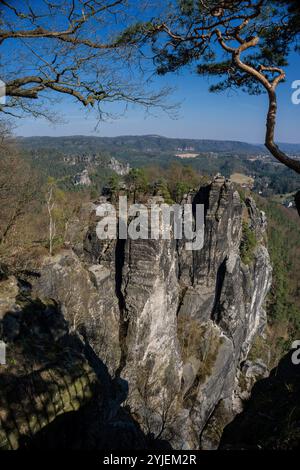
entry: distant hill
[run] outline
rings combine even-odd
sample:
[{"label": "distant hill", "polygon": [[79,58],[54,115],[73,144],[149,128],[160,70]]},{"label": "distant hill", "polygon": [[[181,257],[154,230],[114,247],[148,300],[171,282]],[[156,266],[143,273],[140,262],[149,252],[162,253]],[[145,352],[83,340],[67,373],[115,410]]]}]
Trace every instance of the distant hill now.
[{"label": "distant hill", "polygon": [[[146,152],[151,153],[159,152],[165,153],[183,151],[193,151],[207,153],[211,152],[218,153],[229,153],[241,155],[257,155],[267,152],[263,145],[256,145],[238,141],[170,138],[156,135],[108,137],[88,136],[74,135],[76,136],[50,137],[46,136],[28,137],[18,137],[17,142],[24,148],[31,150],[42,148],[54,149],[69,153],[76,152],[94,152],[105,151],[113,153],[118,152],[125,148],[134,152]],[[300,153],[300,144],[280,144],[283,150],[292,153]]]},{"label": "distant hill", "polygon": [[185,150],[192,150],[198,152],[232,153],[236,154],[245,155],[253,154],[256,155],[262,153],[262,146],[249,144],[244,142],[232,141],[205,140],[168,138],[156,135],[107,137],[89,136],[79,136],[53,137],[21,137],[17,138],[18,143],[24,147],[31,150],[46,147],[49,149],[63,150],[65,152],[90,152],[92,151],[97,152],[103,150],[110,152],[118,151],[125,147],[136,152],[178,152],[180,149]]},{"label": "distant hill", "polygon": [[[255,180],[255,190],[264,195],[274,194],[291,193],[300,187],[300,176],[277,162],[273,157],[269,156],[267,151],[263,145],[255,145],[243,142],[232,141],[168,138],[156,135],[107,137],[74,135],[76,136],[51,137],[46,136],[38,137],[18,137],[16,141],[20,149],[43,174],[70,181],[73,177],[86,169],[90,164],[85,162],[94,157],[103,161],[103,165],[94,168],[97,187],[101,186],[109,175],[105,169],[109,167],[108,163],[113,157],[124,164],[140,168],[150,166],[158,166],[166,169],[173,163],[186,165],[190,166],[201,174],[210,175],[220,173],[227,177],[235,173],[242,174]],[[300,144],[281,144],[282,148],[292,154],[300,154]],[[72,165],[66,162],[70,160],[79,163]],[[184,158],[178,158],[181,154]]]},{"label": "distant hill", "polygon": [[280,147],[283,151],[288,153],[291,154],[299,155],[300,153],[300,144],[281,143],[280,143],[279,145]]}]

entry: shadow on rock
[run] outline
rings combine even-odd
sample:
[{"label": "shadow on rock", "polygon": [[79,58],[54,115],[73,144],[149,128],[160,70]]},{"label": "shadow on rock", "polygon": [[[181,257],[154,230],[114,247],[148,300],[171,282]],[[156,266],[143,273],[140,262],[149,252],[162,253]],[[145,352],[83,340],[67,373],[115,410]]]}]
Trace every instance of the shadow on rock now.
[{"label": "shadow on rock", "polygon": [[5,340],[7,347],[7,364],[0,367],[0,449],[93,449],[97,450],[136,449],[170,449],[170,445],[163,441],[153,441],[145,435],[128,410],[121,406],[128,394],[128,383],[120,378],[113,380],[110,376],[106,366],[96,354],[87,339],[84,329],[72,335],[58,305],[54,300],[31,299],[30,283],[15,282],[11,279],[12,297],[18,284],[19,293],[11,304],[11,309],[0,316],[0,340]]},{"label": "shadow on rock", "polygon": [[300,449],[300,365],[293,365],[292,360],[292,353],[288,353],[280,362],[277,367],[273,370],[268,378],[258,381],[253,388],[251,396],[249,400],[245,405],[244,411],[235,418],[224,430],[220,445],[220,449],[270,449],[279,450]]}]

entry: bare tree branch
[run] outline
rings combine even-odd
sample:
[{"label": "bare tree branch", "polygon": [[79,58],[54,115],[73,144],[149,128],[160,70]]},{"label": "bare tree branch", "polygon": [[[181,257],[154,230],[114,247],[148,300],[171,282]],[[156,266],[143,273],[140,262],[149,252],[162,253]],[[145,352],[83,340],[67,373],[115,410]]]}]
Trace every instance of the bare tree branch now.
[{"label": "bare tree branch", "polygon": [[8,0],[1,1],[0,44],[3,57],[9,53],[10,61],[0,69],[0,78],[6,82],[6,105],[0,105],[0,112],[18,117],[31,113],[35,116],[39,115],[32,103],[38,99],[41,115],[47,115],[49,111],[45,107],[45,96],[66,95],[71,97],[86,108],[95,108],[100,119],[104,114],[102,106],[106,102],[119,101],[138,104],[146,108],[156,106],[171,112],[173,108],[164,102],[169,91],[166,87],[158,92],[144,89],[141,67],[134,79],[130,65],[137,58],[137,46],[128,40],[121,40],[122,20],[128,17],[127,0],[58,0],[54,2],[47,0],[41,0],[38,6],[31,0],[24,3],[16,4]]}]

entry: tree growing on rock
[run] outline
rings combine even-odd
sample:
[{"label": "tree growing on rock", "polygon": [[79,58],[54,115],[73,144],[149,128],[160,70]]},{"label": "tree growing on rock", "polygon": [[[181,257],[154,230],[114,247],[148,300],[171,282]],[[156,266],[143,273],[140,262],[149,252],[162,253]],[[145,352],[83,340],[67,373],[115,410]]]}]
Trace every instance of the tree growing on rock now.
[{"label": "tree growing on rock", "polygon": [[136,203],[137,197],[138,194],[147,192],[148,186],[148,181],[146,173],[143,169],[142,169],[135,168],[130,170],[129,174],[126,176],[125,180],[127,184],[130,196],[131,194],[133,198],[133,202]]},{"label": "tree growing on rock", "polygon": [[122,183],[121,177],[116,173],[115,173],[109,178],[108,185],[113,201],[117,201],[117,199],[119,196],[120,191]]}]

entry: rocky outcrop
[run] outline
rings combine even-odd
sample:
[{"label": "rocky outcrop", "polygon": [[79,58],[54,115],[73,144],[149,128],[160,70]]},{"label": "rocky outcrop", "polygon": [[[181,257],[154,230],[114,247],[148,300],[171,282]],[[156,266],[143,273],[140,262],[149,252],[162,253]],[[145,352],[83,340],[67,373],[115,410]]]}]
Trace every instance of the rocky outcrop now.
[{"label": "rocky outcrop", "polygon": [[89,173],[87,169],[85,169],[80,173],[75,175],[74,178],[74,184],[75,186],[79,185],[84,186],[91,186],[92,183],[90,177],[89,178]]},{"label": "rocky outcrop", "polygon": [[128,411],[120,406],[124,398],[118,391],[123,382],[114,383],[105,365],[96,355],[90,345],[86,333],[71,332],[58,304],[50,299],[41,299],[34,296],[30,283],[11,275],[0,281],[0,293],[6,295],[1,305],[0,330],[0,345],[5,347],[5,360],[0,363],[0,450],[32,449],[90,449],[99,450],[168,448],[169,444],[160,440],[154,443],[143,432]]},{"label": "rocky outcrop", "polygon": [[246,404],[244,410],[226,427],[222,437],[220,447],[221,449],[274,450],[299,450],[300,438],[300,424],[299,420],[300,410],[299,404],[300,382],[300,366],[292,363],[292,353],[288,353],[280,362],[277,367],[272,370],[269,376],[261,380],[257,381],[253,388],[250,399]]},{"label": "rocky outcrop", "polygon": [[[237,390],[240,367],[246,359],[254,338],[258,334],[263,334],[266,318],[263,306],[271,281],[271,268],[267,249],[264,241],[266,220],[251,198],[243,203],[230,182],[218,176],[210,185],[187,197],[195,204],[205,204],[205,235],[203,248],[198,251],[185,251],[185,240],[98,240],[96,233],[97,218],[92,214],[90,225],[81,250],[68,250],[44,261],[38,277],[33,283],[33,290],[36,296],[55,299],[72,331],[78,332],[86,338],[94,352],[105,364],[114,380],[114,392],[139,423],[145,434],[153,439],[165,438],[176,448],[196,449],[217,447],[217,437],[210,438],[209,427],[223,428],[237,410]],[[253,237],[248,240],[249,230]]]},{"label": "rocky outcrop", "polygon": [[112,157],[109,161],[107,167],[112,170],[116,173],[121,176],[124,176],[128,174],[130,170],[130,166],[128,163],[126,164],[119,161],[116,158]]},{"label": "rocky outcrop", "polygon": [[54,298],[60,304],[62,313],[67,321],[71,332],[84,330],[96,353],[107,365],[111,374],[118,368],[121,355],[119,340],[120,313],[114,286],[115,282],[114,262],[110,260],[108,264],[84,266],[72,250],[66,250],[53,257],[44,258],[40,271],[40,276],[33,282],[33,294],[38,297]]}]

